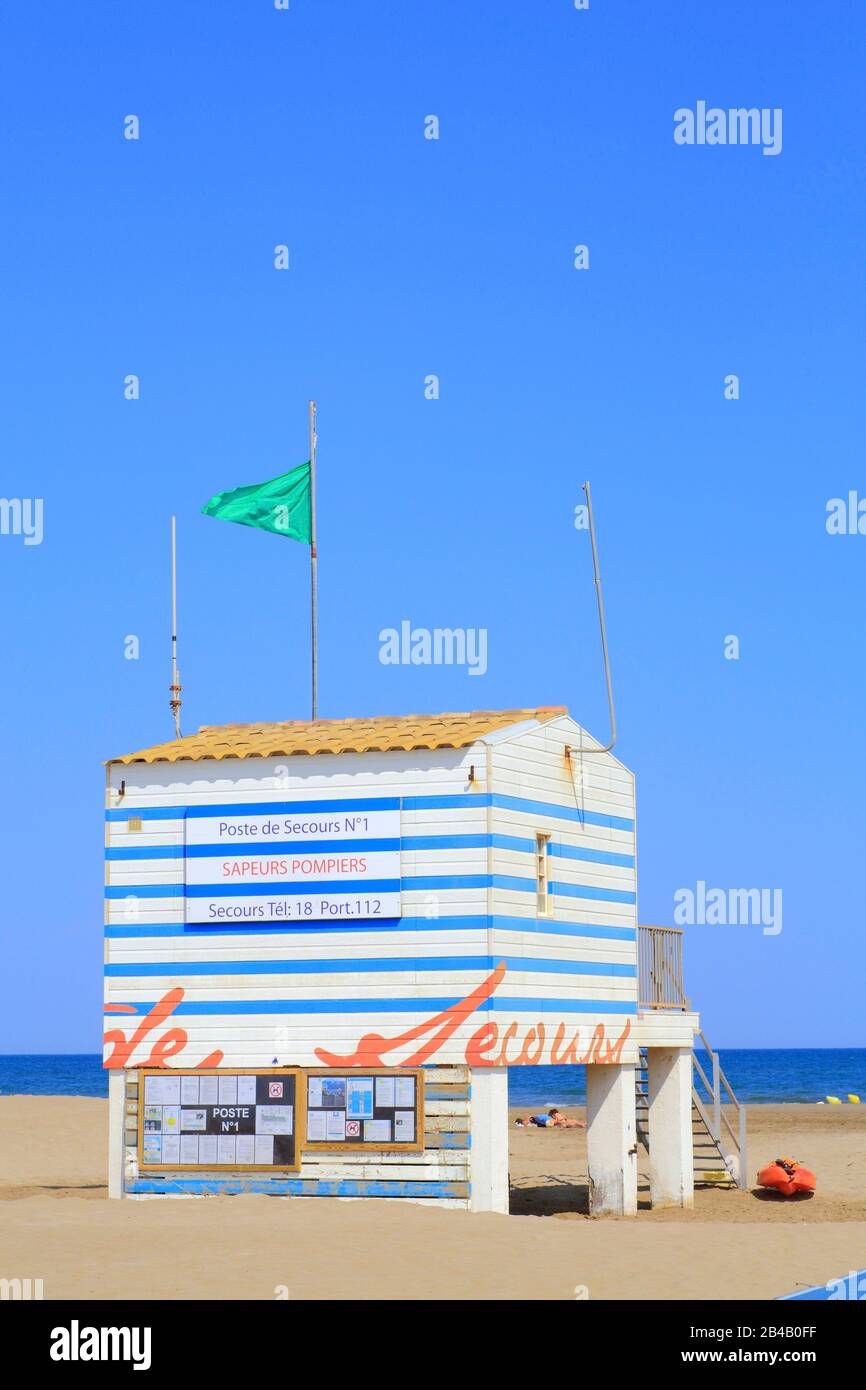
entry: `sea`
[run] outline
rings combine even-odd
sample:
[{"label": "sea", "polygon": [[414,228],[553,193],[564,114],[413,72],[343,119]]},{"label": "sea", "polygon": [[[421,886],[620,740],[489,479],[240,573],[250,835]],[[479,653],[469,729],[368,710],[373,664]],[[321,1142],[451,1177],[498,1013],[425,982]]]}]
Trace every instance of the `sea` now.
[{"label": "sea", "polygon": [[[817,1102],[832,1094],[846,1103],[849,1094],[856,1094],[866,1105],[866,1048],[849,1049],[720,1049],[720,1063],[738,1099],[747,1103]],[[84,1096],[107,1096],[107,1077],[98,1054],[32,1055],[0,1055],[0,1095],[20,1094]],[[514,1107],[580,1104],[585,1100],[585,1070],[579,1066],[528,1066],[509,1068],[509,1102]],[[709,1057],[699,1052],[697,1057],[707,1076],[711,1076]]]}]

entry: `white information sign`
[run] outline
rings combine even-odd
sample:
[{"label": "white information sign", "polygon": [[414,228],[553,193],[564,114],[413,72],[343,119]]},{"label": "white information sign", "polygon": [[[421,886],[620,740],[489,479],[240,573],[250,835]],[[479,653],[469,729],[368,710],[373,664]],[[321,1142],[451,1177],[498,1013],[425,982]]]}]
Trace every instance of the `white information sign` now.
[{"label": "white information sign", "polygon": [[314,801],[251,807],[240,805],[196,808],[185,817],[185,902],[187,923],[240,926],[271,922],[301,925],[311,921],[400,917],[400,807],[396,798],[371,801]]}]

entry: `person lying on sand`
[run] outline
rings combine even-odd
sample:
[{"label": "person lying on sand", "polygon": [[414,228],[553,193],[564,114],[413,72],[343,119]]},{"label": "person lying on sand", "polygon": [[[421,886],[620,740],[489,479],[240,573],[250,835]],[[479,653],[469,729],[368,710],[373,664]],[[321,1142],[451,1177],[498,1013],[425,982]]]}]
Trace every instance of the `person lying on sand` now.
[{"label": "person lying on sand", "polygon": [[518,1116],[515,1121],[516,1127],[529,1127],[536,1126],[540,1128],[554,1127],[565,1128],[585,1128],[585,1123],[579,1119],[566,1117],[558,1108],[553,1108],[546,1114],[525,1117]]},{"label": "person lying on sand", "polygon": [[548,1118],[549,1123],[556,1127],[567,1128],[585,1128],[585,1122],[576,1118],[570,1118],[565,1115],[557,1108],[553,1108],[549,1111]]}]

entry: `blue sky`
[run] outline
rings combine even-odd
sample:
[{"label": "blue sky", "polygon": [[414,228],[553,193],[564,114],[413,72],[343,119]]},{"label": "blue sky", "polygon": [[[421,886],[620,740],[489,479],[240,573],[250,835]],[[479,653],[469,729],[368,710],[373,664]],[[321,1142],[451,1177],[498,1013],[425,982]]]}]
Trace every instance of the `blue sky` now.
[{"label": "blue sky", "polygon": [[[435,5],[297,0],[283,13],[269,0],[32,5],[9,0],[0,65],[2,496],[45,499],[43,544],[1,535],[3,965],[0,987],[0,1051],[100,1049],[103,759],[168,737],[168,526],[178,513],[184,725],[307,716],[307,550],[199,515],[213,492],[279,474],[306,458],[306,401],[318,400],[322,715],[563,704],[600,736],[608,726],[587,537],[572,524],[585,477],[593,484],[623,758],[637,774],[641,921],[671,923],[676,889],[696,885],[783,890],[783,928],[692,926],[686,940],[687,985],[717,1046],[863,1045],[864,536],[828,536],[826,501],[866,487],[864,472],[862,44],[866,20],[859,6],[735,0],[723,7],[596,0],[582,13],[568,0],[441,0]],[[377,633],[400,623],[488,629],[488,672],[381,665]],[[783,108],[783,150],[675,145],[673,112],[697,104]],[[126,374],[140,375],[141,399],[124,400]],[[276,244],[289,245],[290,270],[272,268]],[[126,115],[140,116],[140,140],[122,138]],[[590,246],[590,270],[573,269],[577,243]],[[740,660],[724,660],[725,635],[740,637]],[[727,374],[740,376],[740,400],[724,399]],[[425,400],[424,378],[439,375],[440,399]],[[124,659],[127,635],[140,638],[140,660]],[[439,116],[440,139],[423,138],[427,115]]]}]

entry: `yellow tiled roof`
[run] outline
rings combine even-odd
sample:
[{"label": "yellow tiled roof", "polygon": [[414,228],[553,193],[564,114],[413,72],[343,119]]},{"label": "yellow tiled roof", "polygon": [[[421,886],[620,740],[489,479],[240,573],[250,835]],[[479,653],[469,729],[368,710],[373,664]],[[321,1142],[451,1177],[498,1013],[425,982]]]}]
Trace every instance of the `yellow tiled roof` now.
[{"label": "yellow tiled roof", "polygon": [[190,760],[285,756],[304,754],[383,751],[466,747],[487,734],[526,720],[544,721],[569,712],[563,706],[427,715],[380,716],[368,718],[202,726],[196,734],[109,760],[119,764],[167,762]]}]

